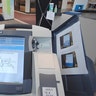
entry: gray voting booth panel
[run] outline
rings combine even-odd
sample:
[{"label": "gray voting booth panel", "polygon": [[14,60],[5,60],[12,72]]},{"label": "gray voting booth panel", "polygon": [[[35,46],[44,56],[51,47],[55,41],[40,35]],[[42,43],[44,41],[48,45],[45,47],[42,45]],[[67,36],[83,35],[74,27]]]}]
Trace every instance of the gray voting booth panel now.
[{"label": "gray voting booth panel", "polygon": [[[0,78],[2,75],[3,74],[3,77],[7,78],[3,80],[5,80],[4,83],[2,79],[2,81],[0,84],[0,94],[24,94],[31,93],[32,87],[32,52],[33,51],[29,50],[29,37],[32,36],[32,32],[30,31],[24,31],[8,30],[0,30],[0,38],[1,42],[0,42],[1,46],[3,43],[4,48],[2,50],[2,45],[0,48],[1,53],[2,51],[3,57],[0,55],[2,60],[4,61],[2,61],[2,62],[6,62],[3,60],[7,59],[10,57],[6,56],[7,54],[8,56],[8,51],[10,56],[11,62],[10,60],[11,64],[13,62],[13,67],[17,67],[11,72],[11,71],[7,71],[9,72],[8,74],[6,70],[6,72],[7,73],[3,73],[1,72],[5,72],[4,70],[1,70],[0,73]],[[10,24],[9,25],[5,25],[5,28],[14,28],[12,27],[17,28],[19,26],[19,28],[22,27],[18,25],[14,25],[14,23],[11,27]],[[23,77],[19,77],[20,78],[22,78],[21,83],[15,82],[13,81],[16,79],[17,79],[18,82],[18,77],[18,75],[21,76],[22,74]],[[11,54],[17,54],[16,57],[16,58],[11,56]],[[3,66],[5,66],[7,70],[7,67],[11,70],[10,68],[9,68],[11,65],[9,67],[6,65],[6,66],[2,63],[0,65],[3,64]],[[21,64],[21,60],[24,60],[21,67]],[[4,59],[4,53],[6,58]],[[19,52],[19,47],[21,51]],[[22,51],[23,52],[22,54],[20,53]],[[12,60],[15,60],[14,63]],[[7,65],[7,61],[10,62],[7,60],[6,63]],[[31,29],[32,27],[29,26]],[[25,26],[24,24],[23,28]],[[22,45],[22,46],[20,45],[21,43]],[[17,77],[17,78],[15,78],[13,77]],[[11,80],[9,79],[10,77],[11,79]],[[28,28],[28,26],[26,27]],[[9,43],[9,47],[8,45]],[[16,43],[16,47],[15,45]],[[21,75],[20,75],[18,74],[21,74]],[[8,79],[8,83],[7,81]],[[13,50],[10,50],[11,49]],[[22,55],[23,54],[25,55]]]},{"label": "gray voting booth panel", "polygon": [[[93,68],[94,65],[92,61],[93,60],[89,60],[91,59],[87,57],[85,53],[85,49],[84,52],[85,56],[87,71],[88,69],[88,74],[70,75],[62,75],[63,85],[64,83],[65,95],[68,96],[93,96],[93,95],[96,91],[96,85],[95,87],[96,83],[96,74],[94,70],[94,66]],[[76,23],[79,19],[79,17],[75,15],[73,16],[65,22],[52,32],[52,38],[53,42],[52,40],[53,46],[53,52],[56,53],[57,53],[56,40],[56,35],[58,34],[72,25]],[[83,45],[83,50],[84,48],[84,43]],[[82,37],[82,32],[81,35]],[[83,42],[83,37],[82,40]]]}]

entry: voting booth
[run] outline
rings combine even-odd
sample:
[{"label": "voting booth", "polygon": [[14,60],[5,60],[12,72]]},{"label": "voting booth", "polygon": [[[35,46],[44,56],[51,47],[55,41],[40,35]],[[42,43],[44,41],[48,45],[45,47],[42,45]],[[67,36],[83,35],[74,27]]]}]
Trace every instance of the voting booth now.
[{"label": "voting booth", "polygon": [[[93,68],[92,61],[86,56],[86,52],[84,48],[82,33],[80,25],[79,17],[77,16],[72,16],[62,24],[54,30],[52,31],[46,28],[35,25],[20,24],[16,25],[12,24],[13,25],[5,24],[7,25],[2,24],[0,27],[1,28],[0,33],[0,77],[2,77],[0,80],[0,96],[4,96],[9,95],[14,96],[14,95],[18,96],[22,95],[23,96],[72,96],[93,96],[94,92],[96,92],[96,76]],[[5,30],[3,29],[14,28],[17,30]]]},{"label": "voting booth", "polygon": [[[61,74],[58,62],[57,55],[52,52],[52,37],[51,32],[50,30],[43,27],[41,27],[34,25],[30,25],[32,26],[25,24],[26,25],[20,24],[16,25],[12,24],[13,25],[8,24],[5,25],[3,24],[0,31],[0,55],[0,76],[2,77],[0,80],[0,95],[3,96],[9,95],[14,96],[14,95],[18,96],[22,95],[23,96],[46,96],[50,95],[55,96],[65,96],[63,84],[61,76]],[[8,30],[8,28],[14,28],[17,30]]]},{"label": "voting booth", "polygon": [[80,26],[80,24],[79,17],[75,15],[71,17],[62,24],[59,26],[54,30],[53,30],[52,34],[53,42],[52,40],[53,49],[52,49],[55,54],[56,52],[59,61],[61,72],[62,77],[64,86],[65,94],[65,96],[94,96],[94,94],[96,91],[96,74],[94,69],[94,65],[92,61],[89,57],[86,56],[86,51],[84,47],[83,37],[82,34],[82,30]]},{"label": "voting booth", "polygon": [[22,94],[31,93],[32,87],[32,52],[33,51],[29,50],[29,37],[33,36],[32,35],[32,32],[24,31],[8,30],[4,30],[2,29],[9,26],[7,26],[1,25],[3,26],[0,31],[1,35],[0,33],[0,78],[1,76],[0,81],[0,94]]}]

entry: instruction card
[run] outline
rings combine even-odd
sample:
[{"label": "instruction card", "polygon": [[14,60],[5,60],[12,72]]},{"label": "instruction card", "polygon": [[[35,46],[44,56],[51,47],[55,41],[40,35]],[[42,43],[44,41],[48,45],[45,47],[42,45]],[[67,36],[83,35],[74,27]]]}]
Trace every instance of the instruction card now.
[{"label": "instruction card", "polygon": [[55,87],[42,87],[42,90],[43,96],[57,96],[56,89]]},{"label": "instruction card", "polygon": [[55,15],[55,13],[51,11],[47,11],[46,19],[54,21]]}]

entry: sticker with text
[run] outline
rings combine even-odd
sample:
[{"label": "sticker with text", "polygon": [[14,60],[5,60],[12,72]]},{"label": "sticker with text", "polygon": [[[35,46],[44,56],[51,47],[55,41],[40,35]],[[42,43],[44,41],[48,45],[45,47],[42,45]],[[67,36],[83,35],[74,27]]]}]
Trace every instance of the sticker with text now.
[{"label": "sticker with text", "polygon": [[43,96],[57,96],[56,88],[54,87],[43,87],[42,90]]}]

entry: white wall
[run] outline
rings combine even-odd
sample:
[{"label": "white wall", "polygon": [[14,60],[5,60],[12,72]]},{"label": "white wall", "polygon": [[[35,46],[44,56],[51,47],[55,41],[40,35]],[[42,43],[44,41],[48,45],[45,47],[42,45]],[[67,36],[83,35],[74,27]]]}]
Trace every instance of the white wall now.
[{"label": "white wall", "polygon": [[61,10],[62,10],[66,9],[67,5],[67,0],[62,0],[62,6]]}]

